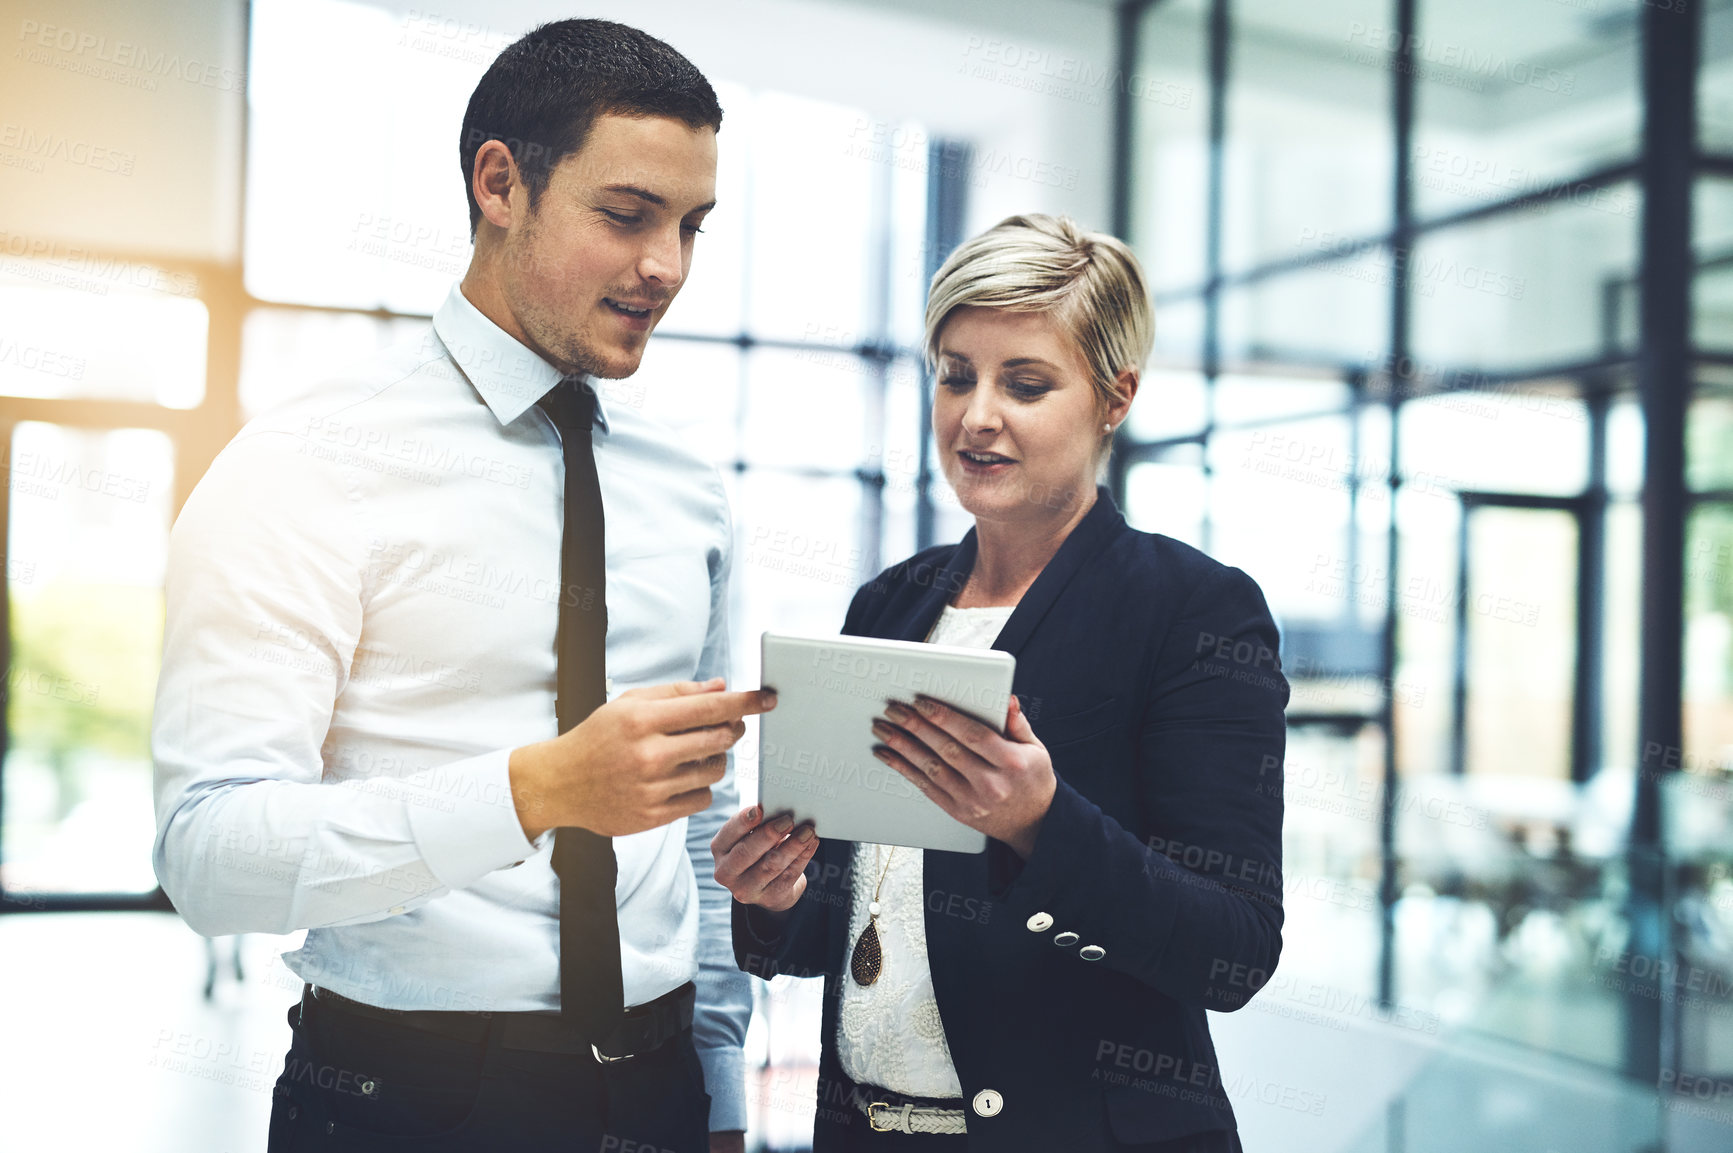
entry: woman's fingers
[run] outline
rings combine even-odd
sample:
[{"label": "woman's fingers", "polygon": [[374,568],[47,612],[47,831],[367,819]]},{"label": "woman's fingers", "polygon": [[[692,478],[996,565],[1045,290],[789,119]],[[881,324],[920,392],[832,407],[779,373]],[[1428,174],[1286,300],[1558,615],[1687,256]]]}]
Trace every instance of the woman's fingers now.
[{"label": "woman's fingers", "polygon": [[[893,701],[885,712],[895,723],[917,738],[941,760],[959,772],[972,783],[982,776],[1006,766],[1009,747],[1004,738],[987,726],[930,698],[917,696],[916,706]],[[922,763],[918,755],[909,758],[918,765]]]},{"label": "woman's fingers", "polygon": [[717,864],[716,876],[719,882],[729,887],[763,858],[794,827],[791,814],[781,813],[756,821],[727,848],[719,852],[716,846],[736,818],[730,818],[711,845]]},{"label": "woman's fingers", "polygon": [[738,812],[728,819],[713,838],[711,844],[713,857],[719,861],[726,855],[749,833],[757,827],[762,815],[762,806],[753,805]]},{"label": "woman's fingers", "polygon": [[922,719],[972,751],[984,761],[990,764],[997,761],[1004,738],[990,726],[934,698],[919,693],[910,707]]},{"label": "woman's fingers", "polygon": [[[802,824],[770,846],[758,860],[747,869],[741,879],[748,885],[756,885],[760,891],[773,884],[785,873],[792,862],[803,855],[809,855],[808,850],[816,847],[817,838],[812,825]],[[778,821],[787,821],[792,819],[785,817]]]},{"label": "woman's fingers", "polygon": [[819,846],[819,839],[815,834],[809,841],[801,842],[798,850],[779,873],[761,889],[759,901],[775,910],[788,909],[798,900],[806,885],[805,870]]},{"label": "woman's fingers", "polygon": [[963,813],[959,796],[952,790],[967,791],[967,781],[953,770],[936,761],[937,768],[930,772],[918,766],[896,750],[885,745],[874,746],[873,755],[897,771],[919,790],[952,816],[965,823],[970,823]]},{"label": "woman's fingers", "polygon": [[946,790],[961,799],[975,792],[977,784],[995,771],[996,766],[966,746],[950,732],[933,724],[911,708],[894,703],[886,712],[900,719],[896,726],[883,721],[875,722],[875,734]]},{"label": "woman's fingers", "polygon": [[990,767],[988,762],[950,731],[937,725],[911,707],[898,702],[892,702],[886,709],[886,719],[880,717],[878,723],[901,729],[919,742],[922,747],[953,767],[975,771]]},{"label": "woman's fingers", "polygon": [[1006,732],[1010,739],[1022,743],[1040,743],[1022,709],[1018,698],[1013,694],[1010,699],[1006,728]]},{"label": "woman's fingers", "polygon": [[782,813],[764,819],[760,810],[755,821],[753,810],[746,810],[730,819],[713,839],[712,850],[716,863],[714,877],[737,899],[745,903],[764,903],[765,895],[780,884],[787,889],[790,870],[798,875],[818,846],[818,838],[810,823],[795,827],[792,814]]},{"label": "woman's fingers", "polygon": [[[958,794],[972,791],[968,779],[942,755],[924,741],[903,729],[882,720],[875,720],[874,732],[887,748],[947,792]],[[957,748],[956,743],[943,740],[942,733],[936,739],[949,751]]]}]

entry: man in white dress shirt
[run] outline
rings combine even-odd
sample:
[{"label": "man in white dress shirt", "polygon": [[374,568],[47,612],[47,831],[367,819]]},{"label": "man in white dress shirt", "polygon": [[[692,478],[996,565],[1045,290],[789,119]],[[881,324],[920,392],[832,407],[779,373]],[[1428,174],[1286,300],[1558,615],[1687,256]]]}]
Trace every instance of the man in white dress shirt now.
[{"label": "man in white dress shirt", "polygon": [[[270,1150],[365,1149],[407,1138],[426,1149],[740,1150],[744,1118],[742,1051],[751,995],[729,946],[728,897],[710,875],[708,841],[737,803],[727,751],[773,697],[725,691],[730,517],[718,475],[632,406],[595,400],[591,445],[605,523],[606,702],[562,735],[555,722],[556,630],[581,593],[562,574],[567,462],[561,431],[538,404],[552,389],[629,376],[690,267],[694,235],[713,202],[719,105],[706,79],[669,45],[609,21],[569,20],[540,27],[503,52],[471,96],[460,147],[476,240],[473,262],[422,336],[246,427],[214,462],[175,524],[168,581],[165,647],[153,732],[160,883],[188,923],[203,934],[310,931],[287,962],[307,983],[273,1105]],[[590,927],[560,924],[560,884],[549,862],[559,827],[611,837],[622,1000],[618,1030],[579,1038],[561,1017],[561,943]]]}]

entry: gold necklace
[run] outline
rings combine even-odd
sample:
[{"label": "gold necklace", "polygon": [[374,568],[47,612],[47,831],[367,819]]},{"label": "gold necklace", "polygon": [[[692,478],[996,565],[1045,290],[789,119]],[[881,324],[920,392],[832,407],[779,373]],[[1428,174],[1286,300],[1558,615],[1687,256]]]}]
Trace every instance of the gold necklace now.
[{"label": "gold necklace", "polygon": [[[886,859],[869,905],[869,921],[858,937],[851,955],[850,972],[856,983],[862,986],[869,986],[877,980],[883,968],[883,953],[875,922],[880,912],[879,896],[896,849],[894,845]],[[875,862],[880,847],[875,844]]]}]

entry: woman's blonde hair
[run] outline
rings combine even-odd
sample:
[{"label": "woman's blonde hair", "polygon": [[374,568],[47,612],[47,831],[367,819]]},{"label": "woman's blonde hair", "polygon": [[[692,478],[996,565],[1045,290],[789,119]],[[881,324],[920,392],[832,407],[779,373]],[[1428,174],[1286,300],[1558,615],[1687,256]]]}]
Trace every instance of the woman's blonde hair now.
[{"label": "woman's blonde hair", "polygon": [[1140,375],[1154,343],[1154,319],[1144,274],[1135,255],[1125,243],[1109,234],[1083,231],[1068,216],[1013,215],[958,246],[931,281],[925,319],[924,350],[929,365],[937,365],[939,332],[955,310],[966,306],[1049,313],[1083,353],[1098,400],[1104,406],[1123,398],[1115,380],[1123,369],[1135,369]]}]

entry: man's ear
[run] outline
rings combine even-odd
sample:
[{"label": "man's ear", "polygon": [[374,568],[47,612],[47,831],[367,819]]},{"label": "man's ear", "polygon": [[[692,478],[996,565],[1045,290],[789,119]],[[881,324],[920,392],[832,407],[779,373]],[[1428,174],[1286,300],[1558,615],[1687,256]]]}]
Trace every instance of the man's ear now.
[{"label": "man's ear", "polygon": [[512,195],[514,188],[522,188],[522,181],[517,166],[508,147],[496,138],[482,143],[475,157],[472,172],[472,190],[483,220],[502,230],[509,229],[516,218]]}]

